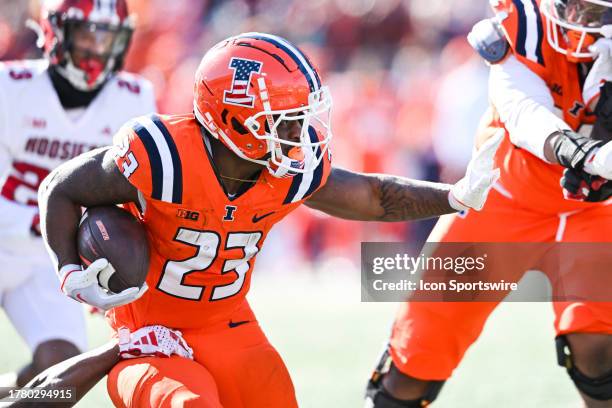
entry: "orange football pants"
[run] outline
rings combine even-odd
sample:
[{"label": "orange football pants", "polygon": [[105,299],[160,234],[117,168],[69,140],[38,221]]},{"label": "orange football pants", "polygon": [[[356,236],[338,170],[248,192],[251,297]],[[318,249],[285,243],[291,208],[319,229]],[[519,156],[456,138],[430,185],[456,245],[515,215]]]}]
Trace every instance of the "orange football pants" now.
[{"label": "orange football pants", "polygon": [[[390,352],[394,363],[401,372],[415,378],[426,380],[447,380],[458,365],[467,349],[477,340],[488,317],[499,302],[406,302],[401,304],[393,326],[390,342]],[[463,215],[455,214],[442,217],[430,235],[428,242],[612,242],[612,206],[599,206],[577,212],[561,214],[546,214],[520,207],[509,198],[496,190],[492,190],[485,206],[480,212],[471,211]],[[575,332],[604,333],[612,334],[612,303],[602,302],[554,302],[555,328],[558,335]],[[584,279],[590,262],[597,265],[600,272],[602,263],[612,264],[612,253],[580,261],[580,268],[570,270],[570,279]],[[534,252],[533,256],[517,259],[512,266],[517,281],[527,270],[534,269],[534,262],[540,255]],[[508,270],[503,270],[504,278],[508,278]],[[490,271],[495,276],[496,271]]]},{"label": "orange football pants", "polygon": [[194,352],[194,361],[180,357],[162,358],[154,357],[125,360],[116,365],[108,375],[107,389],[114,406],[129,408],[173,408],[182,407],[215,408],[220,407],[231,408],[254,407],[286,408],[297,407],[294,388],[287,369],[275,348],[270,344],[247,305],[232,319],[201,330],[183,330],[183,336]]}]

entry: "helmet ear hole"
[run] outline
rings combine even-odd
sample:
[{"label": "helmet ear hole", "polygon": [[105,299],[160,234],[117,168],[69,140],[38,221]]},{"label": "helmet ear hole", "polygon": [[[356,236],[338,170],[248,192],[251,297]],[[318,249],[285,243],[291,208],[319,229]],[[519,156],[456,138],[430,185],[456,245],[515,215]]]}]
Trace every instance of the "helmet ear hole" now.
[{"label": "helmet ear hole", "polygon": [[221,115],[222,122],[226,125],[228,124],[227,121],[227,117],[228,113],[229,113],[227,109],[224,109]]},{"label": "helmet ear hole", "polygon": [[235,117],[232,117],[231,122],[233,130],[234,130],[239,133],[239,134],[244,135],[248,134],[249,132]]}]

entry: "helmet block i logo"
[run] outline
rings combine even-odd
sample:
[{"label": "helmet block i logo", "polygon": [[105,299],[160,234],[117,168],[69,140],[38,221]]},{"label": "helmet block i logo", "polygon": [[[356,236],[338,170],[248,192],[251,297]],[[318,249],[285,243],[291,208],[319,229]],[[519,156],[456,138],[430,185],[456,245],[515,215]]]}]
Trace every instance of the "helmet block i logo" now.
[{"label": "helmet block i logo", "polygon": [[234,105],[252,108],[254,107],[254,97],[248,93],[252,74],[261,72],[262,62],[240,58],[232,58],[229,65],[229,68],[234,70],[231,90],[224,91],[223,103]]}]

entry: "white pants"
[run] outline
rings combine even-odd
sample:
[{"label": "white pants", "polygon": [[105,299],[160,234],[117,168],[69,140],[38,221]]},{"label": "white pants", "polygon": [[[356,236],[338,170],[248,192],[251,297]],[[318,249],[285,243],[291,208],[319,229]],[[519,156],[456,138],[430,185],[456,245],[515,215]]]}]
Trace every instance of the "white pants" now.
[{"label": "white pants", "polygon": [[82,351],[87,350],[87,344],[84,311],[82,305],[64,295],[60,289],[60,285],[50,260],[42,244],[41,239],[37,238],[32,240],[27,247],[27,253],[18,254],[9,248],[0,248],[0,303],[13,325],[29,347],[32,352],[43,342],[51,340],[65,340],[74,344]]}]

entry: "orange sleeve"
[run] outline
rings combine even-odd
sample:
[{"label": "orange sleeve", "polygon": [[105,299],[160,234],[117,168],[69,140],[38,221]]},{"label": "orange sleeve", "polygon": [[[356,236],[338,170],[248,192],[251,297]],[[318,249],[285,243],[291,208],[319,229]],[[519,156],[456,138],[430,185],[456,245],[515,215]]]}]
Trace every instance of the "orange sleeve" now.
[{"label": "orange sleeve", "polygon": [[519,33],[518,21],[519,17],[515,6],[511,0],[500,0],[492,6],[493,10],[500,21],[507,39],[513,51],[515,51],[517,43],[517,40]]},{"label": "orange sleeve", "polygon": [[151,197],[153,188],[153,180],[150,162],[147,151],[142,141],[129,122],[121,128],[115,135],[113,139],[113,147],[116,151],[115,160],[116,165],[129,182],[145,195]]},{"label": "orange sleeve", "polygon": [[543,50],[546,42],[545,23],[537,6],[532,2],[523,2],[519,0],[501,0],[492,3],[492,8],[501,24],[505,35],[510,45],[513,55],[542,78],[545,74]]}]

